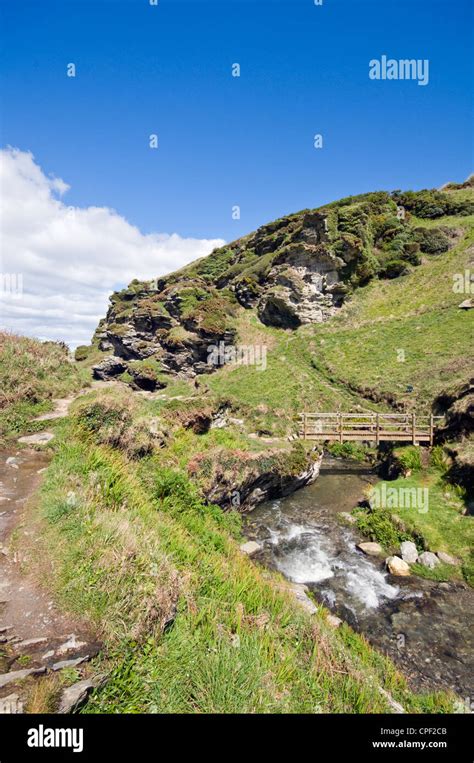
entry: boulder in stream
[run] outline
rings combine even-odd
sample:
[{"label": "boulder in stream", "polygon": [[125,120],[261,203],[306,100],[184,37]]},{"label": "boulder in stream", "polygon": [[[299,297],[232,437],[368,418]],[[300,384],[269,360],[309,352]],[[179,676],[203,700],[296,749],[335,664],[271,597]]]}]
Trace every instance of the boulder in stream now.
[{"label": "boulder in stream", "polygon": [[357,544],[356,548],[363,552],[365,554],[369,556],[376,556],[374,557],[380,556],[383,552],[382,546],[378,542],[364,542]]},{"label": "boulder in stream", "polygon": [[241,551],[249,556],[251,556],[258,552],[262,548],[260,544],[254,541],[248,541],[239,547]]},{"label": "boulder in stream", "polygon": [[391,556],[386,559],[386,564],[389,571],[392,575],[399,576],[410,576],[410,568],[407,562],[397,556]]}]

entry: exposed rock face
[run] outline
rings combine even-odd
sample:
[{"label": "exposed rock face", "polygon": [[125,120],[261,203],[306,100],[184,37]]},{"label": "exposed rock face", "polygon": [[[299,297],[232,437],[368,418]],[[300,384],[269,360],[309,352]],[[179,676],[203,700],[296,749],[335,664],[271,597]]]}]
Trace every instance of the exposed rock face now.
[{"label": "exposed rock face", "polygon": [[275,258],[274,263],[267,276],[268,291],[261,299],[258,306],[259,318],[265,323],[286,328],[294,328],[301,324],[319,322],[326,320],[333,315],[341,304],[347,289],[341,279],[340,272],[344,267],[345,261],[331,250],[327,228],[327,215],[318,213],[304,215],[301,231],[293,237],[293,241],[284,248],[283,253]]},{"label": "exposed rock face", "polygon": [[106,380],[115,376],[117,376],[125,372],[127,368],[127,364],[119,357],[113,356],[109,356],[100,363],[93,367],[93,372],[94,378],[101,380]]},{"label": "exposed rock face", "polygon": [[149,390],[166,384],[154,384],[149,374],[129,363],[134,361],[153,360],[164,374],[177,374],[186,377],[213,370],[208,364],[209,348],[221,342],[232,344],[236,333],[230,324],[231,303],[220,298],[215,290],[207,291],[194,281],[183,280],[179,286],[153,283],[132,283],[129,288],[112,296],[112,302],[105,321],[101,323],[96,333],[99,349],[106,350],[112,347],[115,354],[94,368],[95,378],[109,378],[129,371],[137,388]]},{"label": "exposed rock face", "polygon": [[[301,464],[296,463],[291,466],[291,455],[286,451],[269,451],[264,454],[236,454],[232,464],[232,454],[227,453],[225,469],[221,465],[219,452],[214,455],[208,452],[196,458],[189,468],[190,474],[198,480],[203,496],[208,502],[218,504],[224,509],[233,508],[243,512],[250,511],[262,502],[290,494],[296,490],[313,482],[318,478],[323,455],[314,451],[305,456],[299,455],[298,460]],[[207,477],[201,479],[203,472]]]},{"label": "exposed rock face", "polygon": [[467,509],[467,513],[474,514],[474,461],[472,444],[474,436],[474,378],[443,393],[435,400],[433,408],[435,413],[445,413],[445,426],[437,431],[437,441],[443,443],[446,455],[452,461],[446,474],[450,481],[465,488]]},{"label": "exposed rock face", "polygon": [[459,437],[466,436],[474,431],[474,379],[470,379],[469,381],[439,395],[434,402],[434,408],[435,412],[444,413],[446,420],[446,427],[439,432],[439,439],[446,440],[458,439]]}]

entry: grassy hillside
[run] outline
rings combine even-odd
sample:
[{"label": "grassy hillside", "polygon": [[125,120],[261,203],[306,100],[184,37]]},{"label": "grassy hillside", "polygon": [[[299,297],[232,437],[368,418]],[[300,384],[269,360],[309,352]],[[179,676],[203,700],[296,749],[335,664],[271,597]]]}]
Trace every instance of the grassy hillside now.
[{"label": "grassy hillside", "polygon": [[[429,411],[436,396],[447,387],[467,379],[473,373],[472,346],[474,335],[474,312],[459,309],[458,305],[467,296],[453,292],[453,275],[473,268],[474,218],[442,221],[460,228],[464,233],[456,247],[442,255],[426,258],[424,264],[405,276],[390,280],[374,280],[367,286],[359,289],[334,318],[323,324],[302,327],[293,331],[265,327],[247,311],[240,319],[238,331],[242,341],[265,345],[267,349],[267,371],[260,371],[254,366],[229,367],[205,377],[206,383],[214,392],[230,396],[235,403],[254,407],[260,405],[290,416],[300,410],[357,410],[357,406],[367,409],[384,409],[397,404],[405,410]],[[274,418],[274,425],[281,430],[284,420]]]},{"label": "grassy hillside", "polygon": [[[129,438],[116,437],[112,448],[109,428],[117,426],[117,418],[110,419],[111,407],[104,406],[104,392],[83,397],[63,426],[56,455],[47,473],[40,500],[44,549],[36,548],[36,554],[52,556],[56,594],[65,607],[90,619],[106,642],[106,649],[96,668],[111,671],[106,686],[92,695],[85,712],[246,712],[390,712],[390,707],[381,687],[412,712],[450,711],[450,698],[444,694],[416,695],[409,691],[403,678],[390,663],[345,625],[335,632],[326,619],[326,611],[321,607],[316,615],[309,615],[294,601],[281,577],[258,567],[239,551],[239,515],[204,504],[183,470],[177,467],[184,452],[206,447],[206,438],[218,438],[219,434],[189,435],[178,427],[171,446],[153,450],[146,456],[130,457]],[[128,391],[115,398],[126,411],[132,410],[136,426],[156,414],[152,403],[132,401]],[[90,421],[101,421],[91,430]]]},{"label": "grassy hillside", "polygon": [[[315,331],[315,336],[319,339],[318,364],[323,373],[345,384],[350,384],[361,390],[373,390],[380,394],[392,397],[406,409],[428,410],[436,396],[445,388],[466,380],[473,372],[472,350],[474,335],[474,315],[472,311],[459,309],[458,305],[469,295],[453,292],[453,276],[467,271],[474,272],[474,217],[442,220],[444,225],[454,227],[464,233],[456,247],[441,255],[427,257],[424,265],[407,275],[392,281],[377,281],[358,291],[335,319]],[[409,384],[414,388],[412,392],[405,391]]]},{"label": "grassy hillside", "polygon": [[52,398],[64,397],[73,391],[78,390],[88,375],[81,375],[69,359],[67,347],[53,342],[44,342],[0,331],[0,448],[8,438],[17,436],[27,431],[31,432],[44,426],[40,423],[31,422],[34,417],[51,409]]}]

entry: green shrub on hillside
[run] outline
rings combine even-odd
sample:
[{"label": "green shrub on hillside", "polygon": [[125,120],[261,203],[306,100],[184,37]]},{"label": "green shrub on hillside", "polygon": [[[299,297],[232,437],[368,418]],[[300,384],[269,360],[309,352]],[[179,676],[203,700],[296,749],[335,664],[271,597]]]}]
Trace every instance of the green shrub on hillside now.
[{"label": "green shrub on hillside", "polygon": [[450,240],[445,231],[444,227],[427,228],[419,227],[415,229],[415,235],[416,239],[419,243],[421,251],[428,254],[439,254],[448,251],[450,243]]},{"label": "green shrub on hillside", "polygon": [[410,191],[406,192],[395,191],[393,195],[398,204],[402,205],[405,209],[417,217],[424,218],[435,218],[447,215],[470,215],[474,213],[474,202],[468,198],[464,198],[452,193],[448,193],[431,189],[433,190]]},{"label": "green shrub on hillside", "polygon": [[233,250],[226,247],[214,250],[209,257],[203,259],[194,267],[193,271],[207,281],[214,283],[227,271],[235,254]]},{"label": "green shrub on hillside", "polygon": [[189,312],[188,319],[204,332],[218,336],[222,335],[231,328],[229,303],[224,297],[217,294],[213,294],[203,301],[198,303],[194,309]]},{"label": "green shrub on hillside", "polygon": [[419,245],[416,243],[410,242],[405,244],[400,259],[414,266],[419,266],[421,263],[421,259],[419,251]]},{"label": "green shrub on hillside", "polygon": [[45,425],[38,422],[31,422],[32,417],[49,409],[52,398],[64,397],[72,392],[79,389],[84,382],[79,369],[70,361],[67,348],[63,343],[45,342],[0,331],[0,443],[7,437],[30,431],[36,431]]},{"label": "green shrub on hillside", "polygon": [[89,345],[81,345],[76,348],[75,353],[75,360],[79,362],[87,359],[88,356],[90,352],[91,348]]},{"label": "green shrub on hillside", "polygon": [[393,212],[386,212],[375,216],[371,220],[371,226],[375,244],[377,244],[382,241],[387,241],[392,239],[403,227],[400,221]]},{"label": "green shrub on hillside", "polygon": [[409,269],[406,262],[402,260],[389,260],[384,267],[380,273],[381,278],[393,279],[403,275],[406,275],[409,271]]},{"label": "green shrub on hillside", "polygon": [[75,420],[83,430],[93,437],[96,443],[108,445],[123,451],[131,458],[140,458],[152,452],[154,447],[152,434],[146,421],[139,416],[138,405],[130,394],[117,393],[113,393],[97,398],[83,400],[76,407],[73,415]]}]

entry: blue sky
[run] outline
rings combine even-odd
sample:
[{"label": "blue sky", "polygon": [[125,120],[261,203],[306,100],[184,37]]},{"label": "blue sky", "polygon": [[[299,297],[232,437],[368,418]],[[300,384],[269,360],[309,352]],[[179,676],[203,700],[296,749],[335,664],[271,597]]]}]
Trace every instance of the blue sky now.
[{"label": "blue sky", "polygon": [[[0,289],[1,326],[18,333],[66,341],[72,346],[88,342],[100,318],[106,313],[109,294],[137,277],[147,279],[170,272],[277,217],[352,194],[381,189],[434,187],[451,180],[463,181],[472,170],[472,17],[469,0],[324,0],[320,7],[310,0],[158,0],[158,6],[139,0],[0,0],[0,100],[1,109],[0,194],[2,205],[2,273],[18,275],[16,292]],[[384,55],[394,59],[429,59],[429,83],[421,87],[417,81],[369,79],[369,62]],[[323,134],[323,148],[314,149],[314,134]],[[150,149],[149,135],[158,134],[158,150]],[[232,65],[239,63],[241,77],[232,77]],[[67,77],[67,66],[76,66],[76,77]],[[240,219],[233,219],[233,207],[240,206]]]},{"label": "blue sky", "polygon": [[[145,0],[2,0],[2,143],[32,152],[43,171],[63,178],[71,187],[67,204],[110,206],[144,233],[160,231],[195,237],[233,239],[282,214],[367,190],[436,186],[448,180],[463,180],[472,169],[470,86],[472,82],[472,23],[469,0],[325,0],[320,8],[311,0],[218,0],[159,0],[157,8]],[[431,79],[425,88],[412,81],[370,81],[367,62],[384,54],[394,58],[429,58]],[[322,132],[325,146],[320,151],[313,148],[313,134]],[[159,135],[159,149],[154,151],[147,146],[149,133]],[[76,63],[77,77],[66,78],[66,64]],[[241,64],[241,78],[231,77],[231,64]],[[241,220],[232,220],[231,207],[241,207]]]}]

